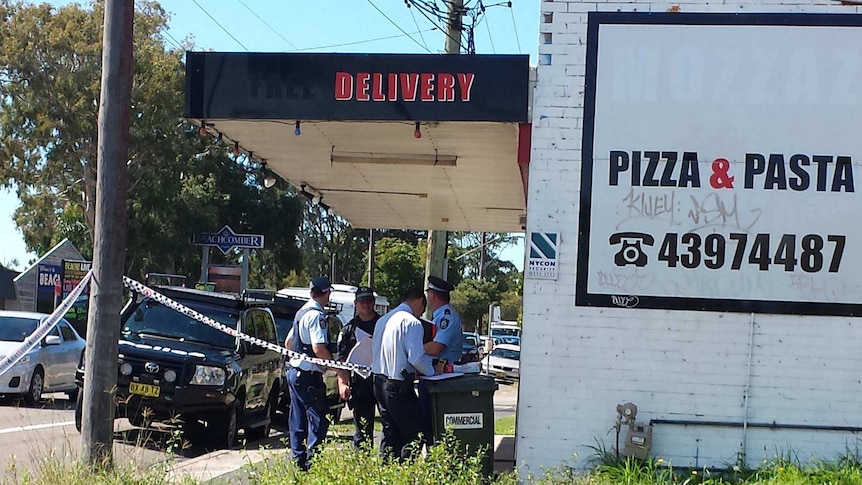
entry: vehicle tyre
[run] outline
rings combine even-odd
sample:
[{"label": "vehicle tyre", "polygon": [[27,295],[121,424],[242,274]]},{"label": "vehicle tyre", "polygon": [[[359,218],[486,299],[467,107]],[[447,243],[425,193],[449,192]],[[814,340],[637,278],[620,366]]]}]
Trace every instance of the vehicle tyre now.
[{"label": "vehicle tyre", "polygon": [[212,429],[210,436],[210,444],[215,449],[230,449],[236,441],[237,431],[239,428],[239,409],[243,403],[237,401],[225,411],[223,415],[207,421],[207,426]]},{"label": "vehicle tyre", "polygon": [[75,427],[80,434],[82,427],[82,422],[83,392],[79,391],[76,396],[75,419]]},{"label": "vehicle tyre", "polygon": [[264,415],[269,419],[269,423],[263,426],[255,428],[246,428],[245,433],[248,441],[256,441],[268,438],[270,434],[272,424],[275,422],[276,416],[276,410],[278,397],[277,393],[273,392],[267,402]]},{"label": "vehicle tyre", "polygon": [[78,401],[77,400],[77,398],[80,391],[80,390],[81,389],[76,386],[74,389],[66,393],[70,402]]},{"label": "vehicle tyre", "polygon": [[28,391],[23,396],[25,403],[29,406],[36,406],[40,401],[42,396],[42,392],[44,388],[44,378],[43,371],[39,368],[37,368],[32,375]]}]

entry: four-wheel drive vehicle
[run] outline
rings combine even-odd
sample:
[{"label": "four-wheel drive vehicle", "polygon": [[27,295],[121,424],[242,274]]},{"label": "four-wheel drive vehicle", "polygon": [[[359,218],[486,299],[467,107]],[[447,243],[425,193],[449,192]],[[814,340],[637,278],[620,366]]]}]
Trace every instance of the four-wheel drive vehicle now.
[{"label": "four-wheel drive vehicle", "polygon": [[[190,436],[204,436],[212,447],[230,447],[234,442],[238,431],[243,428],[247,439],[252,440],[267,437],[277,404],[281,387],[282,359],[279,353],[238,339],[150,299],[136,296],[126,305],[121,314],[121,331],[117,369],[117,417],[128,417],[131,424],[141,426],[151,422],[179,425],[190,432]],[[266,301],[245,299],[237,295],[214,293],[184,288],[156,286],[156,291],[229,327],[271,343],[278,343],[274,320]],[[76,426],[80,429],[83,392],[80,392],[76,412]],[[77,373],[78,384],[83,387],[83,359]]]},{"label": "four-wheel drive vehicle", "polygon": [[[280,294],[275,296],[270,308],[275,319],[279,341],[282,346],[292,326],[296,313],[308,300]],[[330,417],[333,422],[337,421],[345,402],[341,399],[338,392],[337,375],[335,369],[327,368],[324,374],[324,379],[326,386],[326,394]],[[327,320],[330,342],[329,349],[334,358],[338,358],[337,353],[337,340],[342,327],[341,320],[335,316],[333,311],[327,311]],[[282,382],[282,394],[279,408],[286,413],[289,407],[290,396],[286,381],[289,364],[285,358]]]}]

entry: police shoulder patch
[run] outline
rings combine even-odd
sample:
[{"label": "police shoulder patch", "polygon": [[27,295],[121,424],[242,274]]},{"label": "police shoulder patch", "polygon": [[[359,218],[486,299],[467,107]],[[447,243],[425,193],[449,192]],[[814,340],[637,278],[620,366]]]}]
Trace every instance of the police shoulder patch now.
[{"label": "police shoulder patch", "polygon": [[449,324],[449,320],[447,318],[443,318],[440,322],[440,324],[439,324],[441,329],[445,329],[447,328]]},{"label": "police shoulder patch", "polygon": [[319,317],[319,323],[320,327],[325,329],[326,327],[326,319],[325,315],[321,313]]}]

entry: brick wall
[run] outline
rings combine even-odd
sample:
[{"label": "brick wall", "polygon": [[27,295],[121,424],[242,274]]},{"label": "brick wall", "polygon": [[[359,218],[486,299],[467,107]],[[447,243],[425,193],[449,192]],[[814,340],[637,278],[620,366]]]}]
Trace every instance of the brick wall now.
[{"label": "brick wall", "polygon": [[[555,0],[542,2],[540,15],[538,84],[533,99],[533,131],[528,202],[527,231],[559,232],[559,276],[556,281],[526,280],[524,291],[524,325],[516,458],[522,473],[542,473],[543,469],[567,462],[586,468],[598,439],[610,450],[614,443],[613,427],[618,403],[633,402],[639,407],[638,421],[654,419],[742,422],[746,414],[744,394],[749,387],[748,423],[777,423],[808,426],[859,426],[858,410],[862,397],[862,354],[856,349],[862,338],[862,321],[852,318],[733,314],[682,311],[603,309],[574,306],[587,15],[588,11],[666,11],[677,4],[681,12],[777,12],[858,13],[857,7],[825,2],[767,0],[742,4],[682,3],[586,3]],[[788,453],[800,459],[827,458],[859,449],[860,435],[838,430],[775,429],[655,424],[652,454],[680,466],[731,467],[744,450],[748,466],[756,466],[762,459]]]}]

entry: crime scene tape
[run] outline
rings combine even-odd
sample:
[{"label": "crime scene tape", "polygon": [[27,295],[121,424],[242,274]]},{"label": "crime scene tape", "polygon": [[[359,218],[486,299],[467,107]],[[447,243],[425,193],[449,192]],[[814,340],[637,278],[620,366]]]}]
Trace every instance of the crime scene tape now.
[{"label": "crime scene tape", "polygon": [[46,337],[48,333],[69,310],[77,299],[88,285],[92,275],[92,270],[90,270],[79,283],[60,304],[29,336],[25,338],[21,345],[14,351],[9,354],[0,361],[0,375],[4,374],[12,367],[20,361],[31,349],[40,343],[42,339]]},{"label": "crime scene tape", "polygon": [[124,276],[123,280],[126,287],[135,292],[152,299],[165,306],[193,319],[231,336],[285,355],[292,359],[297,358],[305,360],[313,364],[355,372],[364,378],[368,378],[371,374],[371,368],[353,363],[315,358],[296,352],[275,344],[247,335],[202,314],[174,300],[139,282]]}]

